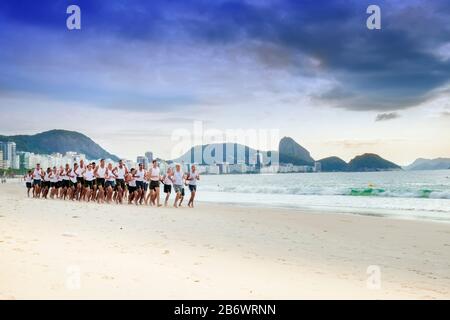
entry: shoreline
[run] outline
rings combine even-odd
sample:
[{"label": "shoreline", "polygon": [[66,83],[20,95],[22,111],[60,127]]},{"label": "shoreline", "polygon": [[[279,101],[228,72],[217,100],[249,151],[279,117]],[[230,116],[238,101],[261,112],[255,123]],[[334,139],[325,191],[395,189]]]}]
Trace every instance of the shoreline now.
[{"label": "shoreline", "polygon": [[[215,205],[199,202],[196,208],[139,208],[133,205],[99,205],[91,203],[73,203],[69,201],[26,199],[24,189],[12,184],[0,185],[0,248],[3,252],[0,267],[0,299],[212,299],[420,299],[450,299],[450,225],[437,222],[395,219],[348,214],[333,214],[305,210],[245,207],[230,205]],[[379,266],[381,289],[368,288],[367,282],[370,276],[367,272],[370,266]]]}]

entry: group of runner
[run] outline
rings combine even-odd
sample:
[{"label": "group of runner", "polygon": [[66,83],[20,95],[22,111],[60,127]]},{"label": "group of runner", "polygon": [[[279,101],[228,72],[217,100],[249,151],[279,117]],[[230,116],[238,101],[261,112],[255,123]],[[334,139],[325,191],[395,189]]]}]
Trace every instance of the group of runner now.
[{"label": "group of runner", "polygon": [[163,176],[160,172],[158,162],[154,160],[150,169],[146,170],[141,162],[137,168],[128,169],[121,159],[117,165],[110,163],[106,164],[103,158],[97,166],[95,162],[85,164],[82,159],[79,164],[74,162],[73,168],[68,164],[59,168],[55,167],[45,170],[37,163],[35,170],[30,170],[24,178],[26,183],[28,198],[32,192],[32,198],[46,198],[89,202],[94,201],[101,203],[113,203],[122,204],[125,200],[128,204],[160,206],[160,184],[163,183],[163,191],[166,195],[164,205],[169,206],[169,199],[173,189],[176,195],[173,204],[176,208],[182,205],[185,194],[185,186],[189,187],[190,192],[189,207],[194,207],[194,201],[197,188],[197,182],[201,178],[194,165],[192,165],[190,172],[185,174],[181,169],[181,164],[176,164],[174,169],[169,167]]}]

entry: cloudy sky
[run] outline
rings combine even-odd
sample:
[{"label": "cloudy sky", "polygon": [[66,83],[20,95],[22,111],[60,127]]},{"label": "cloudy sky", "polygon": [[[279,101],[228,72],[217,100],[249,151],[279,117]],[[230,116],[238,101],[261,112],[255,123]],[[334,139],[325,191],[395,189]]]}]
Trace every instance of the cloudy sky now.
[{"label": "cloudy sky", "polygon": [[[321,0],[174,1],[120,0],[112,1],[90,0],[52,0],[14,1],[0,1],[0,134],[31,134],[52,129],[76,130],[86,134],[111,152],[132,159],[148,150],[166,159],[174,155],[173,133],[178,129],[193,130],[193,121],[202,121],[206,130],[254,129],[259,130],[278,130],[280,136],[291,136],[309,150],[315,159],[336,154],[346,160],[365,152],[373,152],[400,164],[408,164],[418,157],[450,156],[450,2],[446,0],[407,1]],[[71,3],[81,7],[81,30],[68,31],[66,9]],[[382,21],[381,30],[367,30],[368,4],[380,5]]]}]

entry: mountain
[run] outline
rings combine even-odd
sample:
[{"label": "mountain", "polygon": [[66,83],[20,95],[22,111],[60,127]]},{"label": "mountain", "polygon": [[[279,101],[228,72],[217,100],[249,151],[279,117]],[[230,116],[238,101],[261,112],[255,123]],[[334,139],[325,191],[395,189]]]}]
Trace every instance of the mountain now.
[{"label": "mountain", "polygon": [[111,154],[102,148],[88,137],[78,132],[62,130],[53,130],[33,135],[0,136],[0,141],[11,141],[16,143],[17,151],[31,152],[41,154],[63,153],[71,151],[85,154],[87,158],[92,160],[104,158],[109,158],[115,161],[120,159],[116,156]]},{"label": "mountain", "polygon": [[285,137],[280,140],[279,147],[279,163],[291,163],[295,165],[311,165],[314,163],[314,159],[311,156],[308,150],[307,150],[296,142],[296,141],[289,137]]},{"label": "mountain", "polygon": [[349,166],[345,161],[338,157],[332,156],[334,157],[328,157],[317,161],[321,163],[321,170],[324,172],[334,172],[349,171]]},{"label": "mountain", "polygon": [[401,167],[389,161],[382,158],[379,155],[367,153],[353,158],[349,163],[349,171],[378,171],[397,170],[401,170]]},{"label": "mountain", "polygon": [[[250,164],[256,164],[257,155],[258,151],[247,146],[235,143],[218,143],[212,144],[194,146],[180,157],[170,161],[174,162],[195,163],[204,165],[209,164],[227,162],[231,164],[241,163]],[[277,151],[261,151],[262,159],[259,160],[266,164],[267,164],[270,158],[277,159]]]},{"label": "mountain", "polygon": [[411,164],[405,167],[404,168],[404,169],[409,170],[441,170],[450,169],[450,158],[446,158],[426,159],[420,158],[416,160]]}]

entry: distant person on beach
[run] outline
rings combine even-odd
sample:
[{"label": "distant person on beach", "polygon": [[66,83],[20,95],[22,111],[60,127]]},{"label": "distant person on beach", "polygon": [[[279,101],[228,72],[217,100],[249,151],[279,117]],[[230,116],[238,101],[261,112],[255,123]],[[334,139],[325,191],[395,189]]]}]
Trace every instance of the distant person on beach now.
[{"label": "distant person on beach", "polygon": [[181,166],[180,164],[176,164],[175,168],[175,172],[173,174],[173,183],[174,191],[176,195],[174,203],[174,207],[177,208],[181,205],[184,198],[184,178],[185,178],[183,173],[181,170]]},{"label": "distant person on beach", "polygon": [[143,163],[139,163],[139,167],[135,174],[137,190],[138,192],[138,198],[139,204],[142,204],[144,200],[146,191],[144,187],[145,183],[145,178],[147,173],[145,169],[144,170],[144,165]]},{"label": "distant person on beach", "polygon": [[50,198],[53,199],[57,193],[57,189],[58,179],[59,178],[58,173],[56,166],[54,166],[50,175],[50,188],[51,186],[50,194]]},{"label": "distant person on beach", "polygon": [[52,170],[49,166],[44,174],[43,181],[43,186],[42,197],[46,200],[51,187],[51,181],[50,183]]},{"label": "distant person on beach", "polygon": [[[32,180],[33,182],[33,175],[31,170],[29,170],[27,174],[24,176],[24,180],[26,185],[27,191],[27,196],[30,197],[30,192],[33,187]],[[34,191],[33,189],[33,193],[34,195]],[[3,177],[2,180],[3,182]]]},{"label": "distant person on beach", "polygon": [[132,168],[125,178],[125,182],[127,183],[128,187],[129,196],[128,197],[128,204],[132,204],[133,200],[136,205],[138,204],[138,193],[136,181],[136,169]]},{"label": "distant person on beach", "polygon": [[156,160],[152,160],[152,167],[150,170],[150,204],[152,205],[156,205],[157,207],[161,207],[160,200],[160,182],[161,178],[160,171],[158,164]]},{"label": "distant person on beach", "polygon": [[106,192],[106,202],[109,203],[111,202],[113,197],[113,193],[116,187],[116,180],[117,176],[115,172],[114,171],[113,164],[109,162],[107,169],[107,175],[105,184]]},{"label": "distant person on beach", "polygon": [[44,175],[44,173],[40,166],[40,164],[37,164],[35,170],[34,168],[33,177],[33,186],[34,190],[33,195],[35,198],[39,198],[41,193],[41,182]]},{"label": "distant person on beach", "polygon": [[125,191],[126,193],[125,176],[128,175],[128,171],[127,167],[123,164],[123,160],[120,160],[118,166],[113,169],[113,172],[116,176],[116,188],[114,197],[117,204],[118,203],[122,203],[123,199],[126,196]]},{"label": "distant person on beach", "polygon": [[84,184],[85,182],[84,190],[85,188],[84,195],[84,199],[82,200],[86,200],[88,202],[90,202],[93,197],[92,194],[94,191],[94,185],[95,177],[93,168],[92,164],[89,164],[83,174]]},{"label": "distant person on beach", "polygon": [[166,195],[164,205],[166,208],[168,205],[168,203],[172,189],[173,177],[173,172],[171,168],[169,167],[167,170],[167,171],[163,178],[164,190],[163,190]]},{"label": "distant person on beach", "polygon": [[101,159],[99,164],[94,171],[94,174],[96,178],[96,183],[98,190],[97,198],[95,200],[99,203],[103,203],[105,199],[105,187],[107,168],[105,163],[105,159]]},{"label": "distant person on beach", "polygon": [[84,181],[83,174],[86,169],[86,165],[84,164],[84,160],[80,160],[80,163],[75,170],[76,178],[77,176],[76,193],[76,198],[77,200],[81,200],[83,198],[84,190]]},{"label": "distant person on beach", "polygon": [[191,170],[186,179],[188,182],[189,189],[191,193],[190,200],[189,198],[188,206],[192,208],[194,207],[194,201],[197,189],[197,181],[201,180],[200,179],[200,176],[197,170],[195,165],[192,165]]}]

